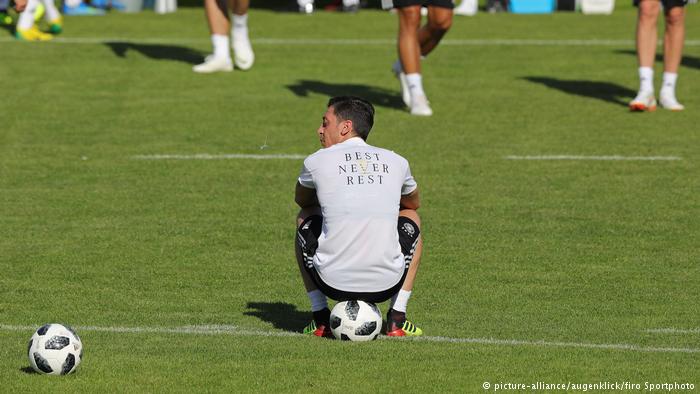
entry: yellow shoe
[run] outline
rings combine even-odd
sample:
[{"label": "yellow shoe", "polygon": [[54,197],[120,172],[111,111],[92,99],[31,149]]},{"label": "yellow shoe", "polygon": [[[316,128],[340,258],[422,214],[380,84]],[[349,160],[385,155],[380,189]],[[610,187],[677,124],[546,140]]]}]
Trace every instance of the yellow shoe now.
[{"label": "yellow shoe", "polygon": [[25,41],[48,41],[53,39],[53,35],[48,33],[41,32],[35,25],[28,29],[23,29],[17,28],[15,35],[17,39]]},{"label": "yellow shoe", "polygon": [[62,17],[59,16],[59,17],[49,22],[49,33],[54,34],[60,34],[62,31]]}]

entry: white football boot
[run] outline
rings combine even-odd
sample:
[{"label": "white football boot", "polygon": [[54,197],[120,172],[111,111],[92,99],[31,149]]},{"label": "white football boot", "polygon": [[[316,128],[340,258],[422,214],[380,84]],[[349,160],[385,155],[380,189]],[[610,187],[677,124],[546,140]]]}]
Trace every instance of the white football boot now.
[{"label": "white football boot", "polygon": [[249,39],[245,38],[237,38],[234,36],[232,40],[232,47],[234,54],[234,63],[236,67],[242,70],[249,70],[253,65],[255,58],[255,56]]},{"label": "white football boot", "polygon": [[630,102],[629,107],[630,111],[637,112],[642,112],[647,111],[652,112],[656,110],[657,104],[653,91],[640,91],[634,99]]},{"label": "white football boot", "polygon": [[203,63],[193,66],[193,71],[197,73],[230,72],[233,70],[233,66],[232,62],[230,58],[216,57],[212,55],[208,55],[205,59]]},{"label": "white football boot", "polygon": [[432,116],[433,112],[429,105],[429,101],[425,95],[416,95],[411,97],[411,101],[410,110],[411,115],[422,116]]},{"label": "white football boot", "polygon": [[402,66],[400,60],[394,62],[392,67],[392,71],[400,83],[402,98],[403,101],[407,107],[411,107],[411,97],[409,89],[408,81],[407,80],[406,75],[403,71]]},{"label": "white football boot", "polygon": [[660,103],[663,108],[668,110],[675,111],[682,111],[685,107],[677,101],[674,93],[670,92],[665,92],[662,90],[660,94]]}]

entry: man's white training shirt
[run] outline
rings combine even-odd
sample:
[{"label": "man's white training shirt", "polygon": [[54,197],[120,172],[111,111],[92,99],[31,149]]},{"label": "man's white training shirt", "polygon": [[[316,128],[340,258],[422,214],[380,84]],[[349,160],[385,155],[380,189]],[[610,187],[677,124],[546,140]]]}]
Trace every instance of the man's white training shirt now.
[{"label": "man's white training shirt", "polygon": [[352,292],[376,292],[388,289],[399,282],[405,269],[405,263],[398,239],[397,226],[400,198],[414,191],[418,187],[411,174],[408,161],[394,152],[369,145],[358,136],[340,143],[319,150],[306,158],[298,181],[303,187],[315,189],[322,210],[323,220],[322,232],[318,241],[319,245],[313,260],[316,270],[323,281],[338,290]]}]

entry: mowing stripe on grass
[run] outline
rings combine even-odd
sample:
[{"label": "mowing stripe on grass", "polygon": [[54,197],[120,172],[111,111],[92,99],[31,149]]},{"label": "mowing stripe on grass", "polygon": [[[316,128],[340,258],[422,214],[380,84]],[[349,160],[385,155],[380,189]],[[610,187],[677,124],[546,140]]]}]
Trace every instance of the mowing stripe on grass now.
[{"label": "mowing stripe on grass", "polygon": [[[636,44],[634,40],[609,40],[587,39],[446,39],[441,41],[441,46],[572,46],[632,47]],[[302,38],[255,38],[251,40],[254,45],[335,45],[358,46],[376,45],[383,46],[396,46],[396,40],[392,38],[362,39]],[[49,43],[68,44],[105,44],[109,43],[160,44],[204,44],[210,41],[205,38],[139,38],[117,37],[56,37]],[[684,46],[700,46],[700,40],[686,40]],[[18,41],[13,37],[0,37],[0,43]],[[659,45],[664,44],[659,39]]]},{"label": "mowing stripe on grass", "polygon": [[647,329],[646,331],[647,333],[664,334],[700,334],[700,328],[683,329],[669,328],[657,328],[655,329]]},{"label": "mowing stripe on grass", "polygon": [[529,156],[522,156],[510,155],[503,158],[509,160],[578,160],[601,161],[676,161],[683,160],[682,157],[672,156],[621,156],[617,155],[605,156],[588,156],[566,155],[551,155]]},{"label": "mowing stripe on grass", "polygon": [[[617,350],[643,352],[688,353],[700,353],[700,348],[647,347],[627,344],[604,344],[569,342],[521,340],[511,339],[476,338],[456,338],[433,336],[411,338],[396,338],[380,337],[380,339],[395,340],[402,340],[422,342],[434,342],[460,344],[474,344],[516,346],[551,347],[600,349],[607,350]],[[298,333],[283,331],[268,331],[243,329],[230,325],[193,325],[194,326],[171,327],[109,327],[87,326],[76,326],[75,329],[79,331],[91,331],[115,333],[131,333],[135,334],[146,333],[173,334],[204,335],[262,336],[267,337],[304,337],[305,335]],[[24,331],[31,332],[40,326],[14,325],[0,324],[0,331]]]},{"label": "mowing stripe on grass", "polygon": [[306,158],[308,156],[296,154],[213,154],[194,154],[190,155],[176,154],[154,154],[152,155],[139,155],[131,156],[131,159],[142,160],[218,160],[241,159],[264,160],[273,160],[277,159],[288,160],[298,160]]}]

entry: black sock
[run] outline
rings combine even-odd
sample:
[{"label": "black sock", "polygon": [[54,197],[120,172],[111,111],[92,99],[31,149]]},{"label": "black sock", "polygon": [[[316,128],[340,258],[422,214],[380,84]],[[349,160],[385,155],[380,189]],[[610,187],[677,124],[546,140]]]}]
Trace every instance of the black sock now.
[{"label": "black sock", "polygon": [[313,317],[315,322],[317,326],[323,325],[328,327],[329,325],[330,315],[330,311],[327,307],[323,309],[315,312],[313,312]]},{"label": "black sock", "polygon": [[405,312],[395,311],[397,310],[391,309],[390,308],[389,314],[390,320],[394,323],[399,326],[402,326],[406,319],[406,315]]}]

